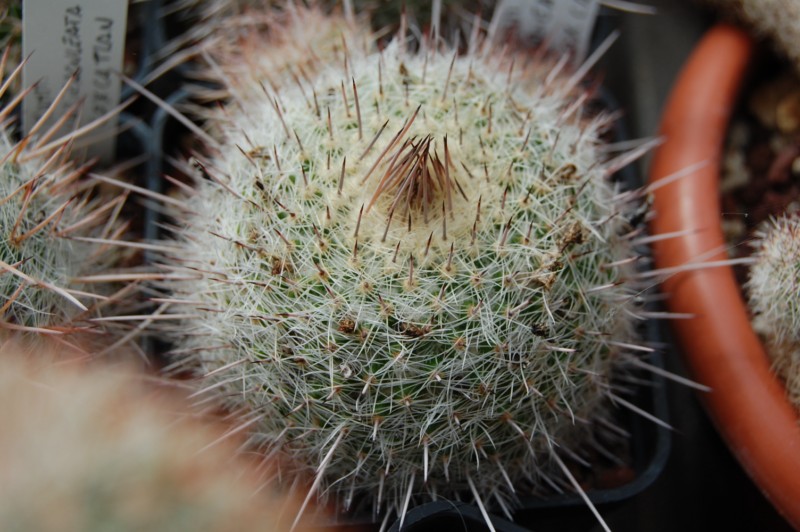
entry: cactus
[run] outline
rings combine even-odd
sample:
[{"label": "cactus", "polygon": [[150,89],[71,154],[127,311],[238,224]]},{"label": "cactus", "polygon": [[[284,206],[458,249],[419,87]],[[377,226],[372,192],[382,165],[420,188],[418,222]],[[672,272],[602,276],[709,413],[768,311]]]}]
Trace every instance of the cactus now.
[{"label": "cactus", "polygon": [[[83,367],[75,362],[54,364],[50,361],[63,355],[7,345],[0,347],[4,368],[0,373],[0,451],[0,528],[7,532],[52,532],[221,530],[287,530],[299,504],[266,483],[264,475],[272,474],[265,465],[230,458],[237,445],[225,438],[221,427],[200,420],[186,408],[178,393],[146,384],[143,377],[126,368]],[[310,518],[304,521],[304,531],[314,526]]]},{"label": "cactus", "polygon": [[[210,72],[197,74],[203,78],[205,73],[217,84],[222,83],[240,99],[264,97],[264,85],[274,91],[278,82],[296,83],[312,74],[316,66],[338,56],[344,48],[374,48],[374,40],[366,17],[347,17],[338,10],[327,14],[322,7],[316,5],[309,7],[291,5],[282,10],[274,9],[268,0],[255,0],[251,2],[239,2],[228,0],[205,2],[190,1],[179,5],[181,14],[192,20],[192,16],[201,20],[192,22],[191,30],[177,41],[201,42],[191,51],[205,54],[210,60],[225,64],[214,65]],[[206,90],[206,98],[210,99],[209,94],[216,96],[216,92]],[[220,79],[220,69],[224,69],[224,79]],[[236,56],[237,61],[230,63],[231,56]]]},{"label": "cactus", "polygon": [[[229,88],[235,89],[241,99],[247,94],[259,99],[263,98],[265,85],[276,91],[276,84],[283,82],[301,83],[303,78],[313,74],[315,67],[337,57],[348,48],[366,50],[374,48],[373,37],[366,20],[362,17],[350,19],[338,12],[327,14],[319,7],[297,7],[283,11],[269,10],[262,13],[257,11],[245,15],[241,24],[247,27],[259,14],[266,30],[255,25],[256,30],[247,32],[234,43],[228,43],[229,48],[249,50],[253,53],[238,55],[236,62],[225,66],[225,73]],[[212,48],[209,52],[223,61],[237,53],[232,50],[216,50]],[[263,53],[264,50],[274,50],[274,53]],[[241,40],[246,42],[243,48]]]},{"label": "cactus", "polygon": [[0,45],[4,50],[6,46],[18,47],[21,36],[21,4],[14,2],[1,8],[0,9]]},{"label": "cactus", "polygon": [[[455,497],[468,492],[481,506],[492,497],[505,507],[519,484],[545,485],[564,473],[577,486],[561,456],[582,462],[581,447],[591,444],[596,427],[610,422],[609,397],[629,406],[611,380],[628,368],[638,312],[634,251],[627,216],[631,206],[608,178],[613,169],[600,137],[610,118],[585,111],[586,91],[558,66],[502,48],[476,35],[463,53],[446,46],[409,51],[401,35],[378,52],[352,47],[327,60],[314,59],[307,78],[283,77],[257,99],[241,99],[226,107],[211,128],[219,133],[208,158],[197,157],[195,190],[185,198],[171,246],[180,250],[162,259],[183,278],[162,285],[178,302],[175,357],[203,377],[204,392],[223,397],[232,408],[248,407],[252,443],[293,456],[299,470],[317,473],[310,494],[334,495],[343,508],[363,503],[377,511],[394,510],[403,515],[412,497]],[[281,49],[240,50],[244,57],[290,53]],[[236,70],[235,56],[218,65]]]},{"label": "cactus", "polygon": [[767,37],[783,55],[791,61],[796,72],[800,72],[800,23],[800,2],[792,0],[703,0],[703,2],[716,9],[725,16],[732,16],[746,24],[759,36]]},{"label": "cactus", "polygon": [[[0,328],[48,334],[61,334],[94,326],[87,319],[97,317],[100,308],[108,304],[110,292],[92,275],[106,269],[125,256],[113,245],[126,227],[117,221],[125,199],[124,195],[108,201],[99,198],[94,182],[81,178],[89,168],[69,162],[70,148],[80,133],[56,133],[58,124],[50,131],[43,131],[37,125],[31,135],[18,141],[14,140],[15,132],[5,125],[0,130],[0,262]],[[5,121],[24,95],[24,92],[0,111],[0,120]],[[75,112],[74,108],[61,119],[68,122]]]},{"label": "cactus", "polygon": [[[15,1],[10,4],[0,8],[0,50],[8,49],[10,57],[12,58],[11,64],[17,64],[21,57],[21,5]],[[4,72],[0,72],[0,76],[5,76],[11,73],[7,70]]]},{"label": "cactus", "polygon": [[792,403],[800,409],[800,295],[800,216],[796,213],[786,214],[761,225],[754,242],[756,250],[746,286],[749,306],[753,314],[753,328],[764,338],[767,349],[777,372],[786,382],[787,394]]},{"label": "cactus", "polygon": [[[246,48],[260,51],[251,57],[240,57],[236,70],[240,74],[250,74],[257,82],[276,81],[290,68],[301,77],[307,68],[335,52],[344,45],[356,46],[373,45],[371,32],[381,35],[396,31],[399,25],[415,25],[416,21],[432,19],[435,13],[445,24],[437,30],[443,35],[450,35],[475,22],[469,13],[478,11],[488,16],[493,10],[494,0],[477,0],[463,1],[447,0],[423,1],[327,0],[311,2],[309,6],[274,0],[178,0],[173,8],[188,29],[167,50],[193,43],[207,41],[201,47],[213,57],[230,58],[230,51],[219,51],[219,45],[240,48],[242,38],[260,40],[258,44],[250,42]],[[238,89],[242,89],[242,79],[232,81]],[[281,53],[262,53],[273,49],[279,49]],[[234,69],[226,70],[226,76],[234,75]]]},{"label": "cactus", "polygon": [[489,20],[497,2],[493,0],[407,0],[391,0],[387,1],[369,0],[352,0],[353,8],[357,11],[369,13],[372,27],[377,31],[389,29],[395,32],[405,16],[409,25],[424,27],[429,21],[440,20],[441,26],[440,31],[442,35],[452,35],[457,31],[465,30],[469,34],[469,27],[474,21],[474,14],[479,14],[483,20]]}]

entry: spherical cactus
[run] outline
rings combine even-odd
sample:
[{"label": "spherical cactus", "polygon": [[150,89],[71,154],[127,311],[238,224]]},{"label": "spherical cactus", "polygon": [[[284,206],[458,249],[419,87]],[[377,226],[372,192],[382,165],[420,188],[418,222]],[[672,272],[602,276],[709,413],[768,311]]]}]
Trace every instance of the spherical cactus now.
[{"label": "spherical cactus", "polygon": [[586,92],[561,68],[475,38],[464,53],[442,46],[410,52],[399,38],[378,52],[341,51],[335,60],[314,63],[315,74],[297,84],[285,79],[277,92],[229,105],[215,126],[224,131],[211,157],[194,160],[199,170],[195,193],[186,198],[173,244],[181,250],[164,260],[191,278],[165,285],[182,299],[176,353],[205,378],[205,391],[223,396],[233,408],[249,407],[253,443],[288,454],[317,476],[312,491],[336,494],[345,507],[369,499],[374,509],[404,511],[411,497],[470,493],[479,501],[509,501],[517,483],[547,483],[553,473],[570,475],[561,457],[580,459],[580,450],[598,423],[605,423],[614,372],[623,369],[635,337],[636,306],[635,261],[623,197],[608,178],[612,168],[600,136],[609,118],[585,111]]},{"label": "spherical cactus", "polygon": [[748,302],[753,314],[753,326],[764,339],[769,354],[779,375],[785,380],[790,400],[800,408],[800,216],[796,213],[784,215],[763,225],[756,239],[755,261],[751,266],[747,284]]},{"label": "spherical cactus", "polygon": [[[96,327],[87,320],[98,316],[97,310],[108,305],[109,291],[102,288],[102,279],[92,275],[103,272],[122,257],[114,242],[125,231],[125,226],[117,221],[125,199],[124,195],[109,199],[99,199],[94,182],[84,177],[88,167],[69,162],[70,148],[75,141],[75,134],[41,130],[18,141],[12,139],[17,133],[5,126],[0,129],[0,294],[0,330],[12,329],[45,334],[59,334]],[[0,119],[5,120],[14,109],[7,107],[0,111]]]},{"label": "spherical cactus", "polygon": [[[0,348],[4,368],[0,373],[0,492],[0,529],[9,532],[65,532],[202,530],[207,531],[241,531],[288,530],[300,503],[266,483],[272,471],[232,457],[237,443],[225,438],[222,427],[201,422],[183,403],[175,390],[158,389],[145,383],[143,377],[123,368],[80,367],[77,363],[51,363],[48,359],[61,358],[61,354],[26,351],[8,344]],[[301,530],[310,529],[314,522],[307,517]]]}]

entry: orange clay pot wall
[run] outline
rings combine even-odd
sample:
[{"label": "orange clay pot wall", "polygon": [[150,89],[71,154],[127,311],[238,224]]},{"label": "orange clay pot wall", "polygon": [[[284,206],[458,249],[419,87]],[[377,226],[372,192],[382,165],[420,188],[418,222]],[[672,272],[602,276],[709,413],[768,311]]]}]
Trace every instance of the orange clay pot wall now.
[{"label": "orange clay pot wall", "polygon": [[[731,268],[724,266],[685,271],[671,276],[662,284],[670,312],[694,314],[694,318],[675,320],[673,326],[695,380],[712,388],[703,398],[713,421],[742,465],[774,505],[795,527],[800,528],[800,430],[797,413],[786,400],[782,384],[773,376],[761,343],[753,330]],[[752,39],[740,29],[722,25],[711,29],[699,44],[685,65],[672,91],[662,118],[661,133],[665,141],[655,154],[651,169],[650,186],[690,167],[689,173],[653,191],[655,216],[650,229],[654,235],[685,231],[690,234],[657,242],[653,247],[657,267],[666,269],[694,262],[712,262],[726,259],[725,244],[720,224],[719,181],[720,157],[730,116],[752,55]]]}]

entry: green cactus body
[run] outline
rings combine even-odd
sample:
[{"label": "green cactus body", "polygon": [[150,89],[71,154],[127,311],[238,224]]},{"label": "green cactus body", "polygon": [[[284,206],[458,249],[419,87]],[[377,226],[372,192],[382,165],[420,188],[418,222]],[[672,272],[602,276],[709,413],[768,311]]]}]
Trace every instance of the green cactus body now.
[{"label": "green cactus body", "polygon": [[316,487],[349,505],[354,498],[371,499],[373,508],[403,510],[411,493],[451,497],[469,488],[483,499],[509,500],[516,483],[550,481],[556,452],[580,460],[577,449],[590,438],[593,425],[606,418],[611,374],[622,366],[624,347],[635,342],[634,257],[622,200],[610,182],[599,137],[608,117],[584,115],[584,94],[568,76],[538,60],[474,41],[465,55],[446,48],[411,53],[396,39],[377,54],[356,50],[316,65],[316,75],[298,84],[285,80],[279,92],[227,107],[218,155],[196,162],[202,173],[175,235],[182,252],[169,262],[194,278],[166,284],[195,308],[176,331],[177,348],[205,379],[208,392],[222,397],[234,408],[248,407],[253,443],[291,455],[307,471],[318,470]]},{"label": "green cactus body", "polygon": [[784,215],[762,226],[755,244],[756,248],[755,261],[751,267],[747,284],[748,302],[753,315],[753,327],[765,340],[768,352],[778,373],[785,381],[790,400],[800,409],[800,296],[800,216],[796,213]]}]

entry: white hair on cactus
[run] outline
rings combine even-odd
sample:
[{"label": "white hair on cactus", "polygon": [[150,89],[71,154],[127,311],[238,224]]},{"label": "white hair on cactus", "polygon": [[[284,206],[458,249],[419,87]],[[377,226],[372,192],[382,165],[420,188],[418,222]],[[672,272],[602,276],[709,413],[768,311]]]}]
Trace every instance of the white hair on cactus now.
[{"label": "white hair on cactus", "polygon": [[402,38],[393,40],[379,52],[353,48],[325,61],[314,60],[313,73],[300,84],[286,76],[266,95],[234,101],[211,128],[220,132],[221,148],[207,158],[197,158],[198,179],[174,234],[181,251],[163,260],[193,279],[164,284],[194,310],[172,332],[179,359],[205,376],[205,392],[223,397],[232,408],[250,408],[253,443],[293,456],[299,468],[317,474],[312,490],[336,494],[346,508],[355,498],[372,500],[372,508],[403,511],[412,495],[453,497],[478,487],[482,499],[511,500],[516,483],[544,484],[564,469],[557,452],[576,460],[597,424],[609,422],[608,397],[615,393],[612,377],[625,369],[625,347],[636,343],[637,295],[626,205],[608,176],[614,166],[605,159],[601,135],[610,118],[584,111],[587,93],[557,65],[475,39],[466,53],[439,46],[409,53]]},{"label": "white hair on cactus", "polygon": [[747,284],[748,302],[753,315],[753,328],[764,338],[768,352],[779,375],[785,380],[789,399],[800,408],[800,296],[800,215],[795,214],[785,214],[762,225],[757,235],[755,261],[750,268]]}]

